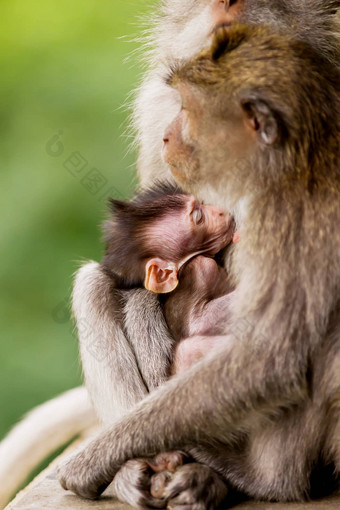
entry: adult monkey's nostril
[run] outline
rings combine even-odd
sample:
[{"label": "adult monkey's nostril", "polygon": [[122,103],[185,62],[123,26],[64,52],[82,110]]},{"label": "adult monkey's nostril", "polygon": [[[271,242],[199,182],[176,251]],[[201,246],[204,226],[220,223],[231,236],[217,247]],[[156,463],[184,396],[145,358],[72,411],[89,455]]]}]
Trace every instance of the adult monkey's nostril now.
[{"label": "adult monkey's nostril", "polygon": [[167,144],[169,141],[172,134],[172,130],[171,126],[168,126],[163,133],[163,140],[164,144]]}]

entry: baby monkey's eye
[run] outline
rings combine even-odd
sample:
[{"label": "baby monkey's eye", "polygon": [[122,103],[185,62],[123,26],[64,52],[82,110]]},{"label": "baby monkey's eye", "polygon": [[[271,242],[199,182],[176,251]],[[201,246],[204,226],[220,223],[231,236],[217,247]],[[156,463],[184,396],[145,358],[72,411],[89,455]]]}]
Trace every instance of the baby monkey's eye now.
[{"label": "baby monkey's eye", "polygon": [[197,225],[203,222],[204,217],[202,209],[199,207],[197,207],[193,210],[192,215],[192,219],[194,223],[195,224]]}]

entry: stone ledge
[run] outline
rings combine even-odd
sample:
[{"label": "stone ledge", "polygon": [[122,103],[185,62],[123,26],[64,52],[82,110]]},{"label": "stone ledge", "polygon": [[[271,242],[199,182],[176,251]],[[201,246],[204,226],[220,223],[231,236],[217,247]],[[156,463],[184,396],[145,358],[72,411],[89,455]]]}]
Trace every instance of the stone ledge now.
[{"label": "stone ledge", "polygon": [[[64,509],[71,510],[132,510],[128,504],[121,503],[114,499],[109,488],[99,500],[95,501],[84,500],[62,489],[57,481],[54,462],[51,467],[46,470],[34,481],[25,489],[7,506],[5,510],[60,510]],[[304,503],[275,504],[249,501],[236,506],[237,510],[331,510],[340,509],[340,496],[323,500]]]},{"label": "stone ledge", "polygon": [[[109,487],[101,498],[95,501],[85,500],[80,498],[69,492],[62,489],[56,477],[56,466],[64,456],[68,455],[83,439],[80,439],[68,448],[58,459],[54,460],[48,468],[41,473],[24,489],[20,492],[12,502],[8,504],[4,510],[60,510],[64,509],[71,510],[131,510],[132,506],[120,502],[115,499]],[[236,506],[237,510],[340,510],[340,496],[306,503],[267,503],[250,501],[242,503]]]}]

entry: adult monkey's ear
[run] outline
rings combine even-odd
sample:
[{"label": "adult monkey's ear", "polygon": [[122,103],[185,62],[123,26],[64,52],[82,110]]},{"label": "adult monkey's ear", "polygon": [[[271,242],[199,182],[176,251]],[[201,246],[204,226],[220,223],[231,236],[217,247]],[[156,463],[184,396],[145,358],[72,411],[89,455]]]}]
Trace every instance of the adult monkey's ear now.
[{"label": "adult monkey's ear", "polygon": [[245,114],[245,121],[255,132],[256,130],[260,142],[266,145],[272,145],[279,139],[279,120],[277,115],[265,101],[251,95],[250,97],[242,99],[241,106]]},{"label": "adult monkey's ear", "polygon": [[174,263],[162,260],[162,259],[155,258],[148,261],[146,265],[145,274],[145,280],[144,285],[146,289],[158,294],[165,293],[170,293],[177,287],[178,283],[178,267]]}]

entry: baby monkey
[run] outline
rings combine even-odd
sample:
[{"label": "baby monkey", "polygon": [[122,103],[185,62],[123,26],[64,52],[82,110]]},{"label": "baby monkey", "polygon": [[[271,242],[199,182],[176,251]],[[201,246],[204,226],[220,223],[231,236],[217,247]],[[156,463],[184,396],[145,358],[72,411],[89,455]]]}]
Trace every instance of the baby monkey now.
[{"label": "baby monkey", "polygon": [[105,225],[105,234],[107,245],[106,252],[102,265],[114,277],[117,288],[123,289],[143,287],[158,294],[169,330],[176,341],[199,335],[216,335],[220,333],[219,328],[225,321],[231,289],[225,269],[213,258],[230,244],[234,235],[234,222],[230,214],[221,209],[203,204],[170,183],[158,183],[157,185],[140,193],[131,202],[126,202],[110,199],[113,216]]},{"label": "baby monkey", "polygon": [[[172,184],[162,182],[138,194],[132,201],[126,202],[110,199],[112,218],[105,223],[106,253],[101,265],[114,278],[116,290],[141,287],[158,294],[168,328],[176,342],[174,357],[169,373],[175,375],[188,369],[217,346],[216,336],[225,330],[232,289],[223,266],[225,249],[234,238],[234,222],[230,214],[216,207],[204,205]],[[129,469],[145,473],[145,481],[149,480],[151,495],[155,498],[166,498],[168,485],[177,469],[191,460],[184,452],[175,451],[162,453],[153,459],[136,459],[128,462]],[[114,481],[119,485],[119,476]],[[221,341],[225,342],[225,337],[221,337]]]}]

